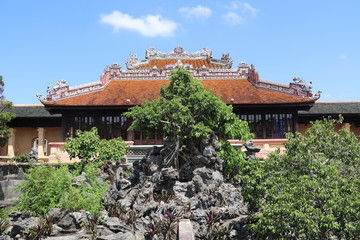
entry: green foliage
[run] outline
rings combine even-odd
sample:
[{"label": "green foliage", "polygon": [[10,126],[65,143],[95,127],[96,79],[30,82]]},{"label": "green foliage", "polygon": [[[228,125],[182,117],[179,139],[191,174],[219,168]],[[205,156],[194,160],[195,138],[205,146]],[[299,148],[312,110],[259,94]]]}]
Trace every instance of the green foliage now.
[{"label": "green foliage", "polygon": [[16,204],[15,209],[22,211],[29,211],[34,215],[45,215],[51,208],[60,207],[64,209],[69,209],[75,211],[83,209],[95,215],[101,207],[101,200],[108,186],[105,182],[99,181],[98,177],[99,169],[95,166],[90,164],[85,167],[83,175],[86,177],[86,181],[83,186],[78,187],[72,186],[72,180],[74,176],[69,170],[67,166],[61,166],[59,167],[50,165],[34,166],[28,170],[24,182],[16,187],[22,194]]},{"label": "green foliage", "polygon": [[65,143],[64,150],[69,154],[71,158],[79,157],[84,165],[92,162],[102,166],[104,160],[108,160],[115,161],[121,158],[125,154],[127,147],[125,143],[121,138],[117,138],[109,140],[101,139],[96,128],[92,128],[90,131],[76,131],[76,138],[68,138]]},{"label": "green foliage", "polygon": [[86,165],[84,175],[87,181],[82,185],[78,187],[70,186],[68,192],[64,193],[62,198],[59,203],[60,208],[64,209],[68,209],[72,211],[78,211],[82,209],[86,211],[89,211],[92,216],[97,216],[102,205],[102,199],[108,187],[108,184],[102,181],[99,181],[99,170],[96,166],[92,165]]},{"label": "green foliage", "polygon": [[220,153],[220,157],[224,160],[223,167],[223,175],[225,179],[229,181],[230,180],[235,178],[239,173],[241,164],[242,164],[245,158],[245,154],[234,147],[227,141],[221,141],[221,145],[219,155]]},{"label": "green foliage", "polygon": [[19,199],[16,205],[16,208],[21,211],[28,211],[35,215],[44,215],[51,209],[57,207],[59,202],[62,197],[63,193],[67,192],[71,184],[72,177],[68,170],[69,169],[65,166],[58,167],[54,166],[43,165],[41,166],[35,166],[29,169],[26,175],[25,180],[22,184],[18,185],[17,188],[22,194]]},{"label": "green foliage", "polygon": [[26,163],[31,162],[31,159],[29,154],[27,153],[25,153],[14,157],[9,161],[14,162],[19,162]]},{"label": "green foliage", "polygon": [[5,99],[3,95],[4,87],[4,82],[2,77],[0,74],[0,147],[1,147],[5,146],[8,140],[8,139],[11,135],[11,133],[9,129],[7,124],[14,118],[15,118],[15,114],[10,112],[10,110],[12,107],[12,103],[8,101],[5,101]]},{"label": "green foliage", "polygon": [[288,134],[289,142],[285,144],[286,154],[282,155],[277,152],[269,156],[266,162],[254,161],[241,165],[241,177],[243,181],[243,196],[249,203],[249,208],[254,212],[259,210],[259,214],[253,215],[253,222],[251,228],[259,239],[269,238],[274,239],[356,239],[360,234],[360,167],[360,145],[354,134],[350,133],[345,128],[334,132],[334,126],[342,121],[327,119],[314,122],[312,127],[308,129],[305,135],[298,134]]},{"label": "green foliage", "polygon": [[10,223],[8,219],[2,218],[0,216],[0,236],[3,235],[5,235],[7,231],[6,231],[10,225]]},{"label": "green foliage", "polygon": [[129,112],[125,113],[124,115],[133,119],[130,130],[144,130],[150,132],[158,131],[163,132],[168,139],[173,142],[178,142],[183,149],[191,151],[193,146],[197,144],[201,139],[207,138],[209,134],[215,132],[221,135],[225,138],[237,138],[245,140],[252,137],[249,131],[248,125],[246,121],[241,121],[233,112],[232,106],[228,106],[219,98],[215,96],[210,92],[205,90],[200,81],[200,80],[193,78],[189,72],[183,68],[178,68],[172,71],[171,80],[170,84],[161,88],[160,93],[160,98],[152,101],[147,102],[142,105],[131,108]]}]

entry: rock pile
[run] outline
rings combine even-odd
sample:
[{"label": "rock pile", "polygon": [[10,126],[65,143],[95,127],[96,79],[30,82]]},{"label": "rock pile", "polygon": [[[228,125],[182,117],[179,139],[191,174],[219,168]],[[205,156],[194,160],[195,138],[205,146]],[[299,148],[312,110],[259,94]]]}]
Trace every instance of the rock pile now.
[{"label": "rock pile", "polygon": [[[159,239],[176,239],[177,233],[177,224],[180,219],[190,219],[195,235],[195,239],[211,239],[211,237],[221,236],[221,239],[247,239],[247,207],[243,200],[240,187],[224,182],[222,172],[222,161],[216,153],[218,146],[216,137],[210,140],[204,141],[198,149],[194,150],[194,154],[187,157],[189,161],[177,164],[178,169],[164,161],[164,157],[170,155],[166,147],[154,147],[146,157],[130,166],[118,166],[108,163],[103,169],[107,174],[112,184],[109,188],[104,198],[105,208],[97,218],[90,216],[85,212],[70,212],[65,210],[53,209],[47,214],[52,217],[51,235],[48,239],[132,239],[136,240]],[[39,218],[33,218],[27,213],[12,213],[12,227],[10,227],[8,237],[12,239],[21,239],[25,229],[39,224]]]}]

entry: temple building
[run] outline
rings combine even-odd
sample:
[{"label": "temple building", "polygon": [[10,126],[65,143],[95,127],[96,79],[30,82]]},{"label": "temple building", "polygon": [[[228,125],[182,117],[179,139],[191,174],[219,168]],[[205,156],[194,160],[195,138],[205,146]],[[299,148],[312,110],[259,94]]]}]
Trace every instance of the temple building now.
[{"label": "temple building", "polygon": [[[303,132],[309,126],[309,121],[319,119],[324,116],[331,115],[345,114],[346,127],[352,130],[359,135],[360,119],[360,102],[354,102],[351,106],[346,103],[342,103],[342,107],[337,108],[335,103],[328,105],[314,102],[320,97],[320,92],[313,94],[311,84],[299,78],[294,78],[290,84],[284,84],[262,80],[254,66],[241,62],[234,68],[229,54],[223,54],[221,58],[213,58],[212,51],[207,48],[194,53],[186,52],[182,47],[176,47],[172,52],[164,53],[151,48],[146,50],[145,59],[138,59],[137,55],[132,54],[126,62],[126,70],[116,63],[105,67],[99,81],[73,87],[68,86],[65,80],[54,83],[53,87],[48,87],[46,96],[38,95],[41,104],[34,106],[16,106],[13,111],[18,115],[10,124],[13,135],[9,140],[8,145],[0,150],[0,155],[9,157],[27,152],[32,148],[39,149],[39,158],[52,160],[56,153],[61,160],[61,147],[66,138],[74,136],[76,130],[88,130],[94,127],[98,128],[100,136],[107,139],[121,137],[134,147],[146,145],[162,144],[163,138],[161,132],[154,134],[149,140],[144,132],[134,131],[126,131],[132,120],[121,115],[131,107],[140,105],[146,101],[158,98],[160,88],[168,84],[172,69],[179,67],[184,67],[195,77],[201,80],[204,87],[220,98],[227,104],[232,105],[235,113],[242,119],[248,121],[251,130],[255,135],[255,143],[266,149],[280,147],[285,140],[285,133],[299,131]],[[349,111],[342,112],[345,108]]]}]

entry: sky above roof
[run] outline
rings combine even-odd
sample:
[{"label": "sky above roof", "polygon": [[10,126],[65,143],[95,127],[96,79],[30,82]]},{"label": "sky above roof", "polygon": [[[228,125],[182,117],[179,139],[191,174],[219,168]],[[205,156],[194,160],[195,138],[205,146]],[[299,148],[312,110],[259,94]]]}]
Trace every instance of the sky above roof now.
[{"label": "sky above roof", "polygon": [[125,1],[115,0],[65,0],[59,1],[37,0],[0,0],[0,57],[0,72],[5,82],[4,97],[16,104],[30,104],[39,103],[36,93],[46,94],[46,87],[64,78],[71,87],[97,81],[105,66],[116,62],[126,69],[125,62],[131,54],[137,54],[139,59],[145,58],[145,50],[151,47],[160,52],[170,52],[177,46],[181,46],[188,52],[200,51],[205,47],[211,48],[214,58],[221,58],[223,53],[229,53],[233,61],[233,68],[243,61],[254,65],[261,79],[282,83],[290,83],[293,77],[299,77],[308,82],[312,81],[313,91],[322,90],[320,101],[360,101],[360,76],[359,72],[360,60],[360,13],[360,1],[356,0],[337,1],[333,0],[272,1],[258,0],[240,1],[214,0],[210,1],[186,0]]}]

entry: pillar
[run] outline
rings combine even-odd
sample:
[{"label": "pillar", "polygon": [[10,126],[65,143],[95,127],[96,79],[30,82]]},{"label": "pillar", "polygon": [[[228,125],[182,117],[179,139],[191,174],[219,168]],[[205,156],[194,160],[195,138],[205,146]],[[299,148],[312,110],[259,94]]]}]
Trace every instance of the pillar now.
[{"label": "pillar", "polygon": [[14,157],[15,155],[15,148],[16,130],[14,128],[10,128],[11,133],[11,137],[8,140],[8,148],[7,155],[10,157]]},{"label": "pillar", "polygon": [[39,128],[37,129],[38,133],[38,158],[40,159],[44,157],[45,156],[44,153],[44,149],[45,129],[43,128]]},{"label": "pillar", "polygon": [[349,131],[350,131],[351,127],[351,124],[349,123],[345,123],[344,122],[343,127]]},{"label": "pillar", "polygon": [[125,140],[130,141],[134,141],[135,137],[135,132],[133,131],[127,131],[127,139]]}]

